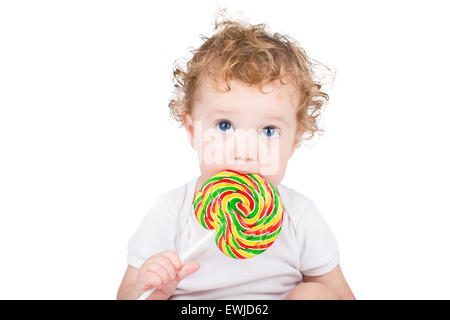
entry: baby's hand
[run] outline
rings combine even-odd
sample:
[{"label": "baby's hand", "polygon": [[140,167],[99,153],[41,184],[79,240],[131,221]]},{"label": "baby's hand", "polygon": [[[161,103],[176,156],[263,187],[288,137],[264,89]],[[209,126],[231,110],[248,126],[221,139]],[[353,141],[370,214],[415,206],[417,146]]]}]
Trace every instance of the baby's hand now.
[{"label": "baby's hand", "polygon": [[177,253],[173,251],[169,250],[154,255],[149,258],[143,263],[138,272],[136,283],[136,288],[138,296],[140,296],[146,291],[154,287],[157,289],[146,299],[153,300],[166,300],[170,297],[180,281],[200,268],[199,262],[191,262],[183,265]]}]

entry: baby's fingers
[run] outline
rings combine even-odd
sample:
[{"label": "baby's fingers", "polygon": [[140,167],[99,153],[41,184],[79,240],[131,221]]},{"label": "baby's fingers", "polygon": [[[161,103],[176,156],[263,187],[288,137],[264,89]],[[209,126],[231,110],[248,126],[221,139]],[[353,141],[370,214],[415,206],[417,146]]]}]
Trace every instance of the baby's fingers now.
[{"label": "baby's fingers", "polygon": [[162,253],[163,256],[168,258],[170,261],[175,270],[177,271],[181,268],[182,264],[181,260],[177,253],[176,252],[171,250],[168,250]]},{"label": "baby's fingers", "polygon": [[195,272],[200,268],[200,264],[197,262],[190,262],[188,263],[183,265],[177,275],[177,282],[179,282],[186,277]]},{"label": "baby's fingers", "polygon": [[146,274],[154,274],[156,275],[161,279],[162,283],[161,282],[161,287],[165,285],[171,281],[173,277],[170,273],[172,272],[167,269],[167,266],[162,263],[156,263],[158,264],[154,264],[150,265],[146,271]]},{"label": "baby's fingers", "polygon": [[166,256],[163,255],[158,258],[158,263],[165,268],[169,276],[169,280],[175,280],[176,275],[176,271],[175,267],[172,262],[171,259]]},{"label": "baby's fingers", "polygon": [[139,295],[145,291],[154,287],[158,289],[162,288],[163,284],[163,279],[157,274],[152,271],[149,270],[143,274],[142,279],[139,283],[139,287],[138,289]]}]

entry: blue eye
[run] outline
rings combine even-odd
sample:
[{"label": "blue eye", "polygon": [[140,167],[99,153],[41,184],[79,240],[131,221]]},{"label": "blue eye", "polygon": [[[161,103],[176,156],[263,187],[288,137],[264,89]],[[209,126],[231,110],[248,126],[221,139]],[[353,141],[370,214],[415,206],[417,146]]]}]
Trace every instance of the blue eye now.
[{"label": "blue eye", "polygon": [[267,127],[262,129],[262,134],[267,137],[273,137],[279,134],[279,130],[273,127]]},{"label": "blue eye", "polygon": [[223,121],[218,122],[216,126],[220,129],[219,130],[223,131],[224,132],[228,131],[228,130],[233,127],[232,126],[230,122],[225,120],[221,120]]}]

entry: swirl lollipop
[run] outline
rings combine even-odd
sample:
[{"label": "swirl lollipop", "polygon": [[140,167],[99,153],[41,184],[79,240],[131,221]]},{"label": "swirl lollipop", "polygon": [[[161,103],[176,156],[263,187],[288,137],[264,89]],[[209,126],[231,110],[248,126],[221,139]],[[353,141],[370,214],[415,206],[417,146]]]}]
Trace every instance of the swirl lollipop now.
[{"label": "swirl lollipop", "polygon": [[[259,174],[241,174],[232,170],[225,170],[216,174],[205,182],[200,191],[195,195],[193,204],[196,218],[204,228],[216,231],[215,241],[218,247],[224,254],[237,259],[244,259],[252,257],[263,252],[273,244],[281,230],[283,218],[282,205],[278,193],[271,183]],[[210,232],[180,257],[183,263],[206,242],[214,236],[215,232]],[[145,300],[156,288],[148,290],[137,299]]]},{"label": "swirl lollipop", "polygon": [[215,243],[224,254],[237,259],[244,259],[252,257],[263,252],[273,244],[281,230],[283,218],[282,205],[278,193],[271,183],[259,174],[241,174],[232,170],[226,170],[218,173],[205,182],[200,191],[195,195],[194,202],[195,215],[200,224],[207,229],[216,231]]}]

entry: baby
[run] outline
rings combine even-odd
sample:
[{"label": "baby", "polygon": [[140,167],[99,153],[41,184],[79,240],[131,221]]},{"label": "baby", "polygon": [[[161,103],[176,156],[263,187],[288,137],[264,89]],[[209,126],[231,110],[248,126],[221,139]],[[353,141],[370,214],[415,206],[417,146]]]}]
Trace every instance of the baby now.
[{"label": "baby", "polygon": [[[169,104],[171,115],[185,127],[190,144],[197,153],[201,174],[185,184],[161,195],[148,213],[128,244],[127,269],[117,294],[117,299],[135,299],[151,288],[156,288],[147,299],[355,299],[340,269],[337,241],[312,200],[281,183],[289,160],[307,132],[312,136],[317,130],[316,118],[328,99],[328,95],[321,91],[321,84],[313,80],[312,63],[298,44],[287,36],[266,32],[264,24],[254,25],[227,19],[215,25],[216,34],[208,39],[196,50],[185,71],[180,67],[175,67],[174,76],[177,81],[175,95]],[[247,259],[233,259],[222,253],[211,240],[186,262],[179,258],[208,233],[196,220],[193,210],[193,197],[211,176],[226,168],[245,173],[260,173],[277,188],[283,207],[283,225],[277,240],[263,253]]]}]

